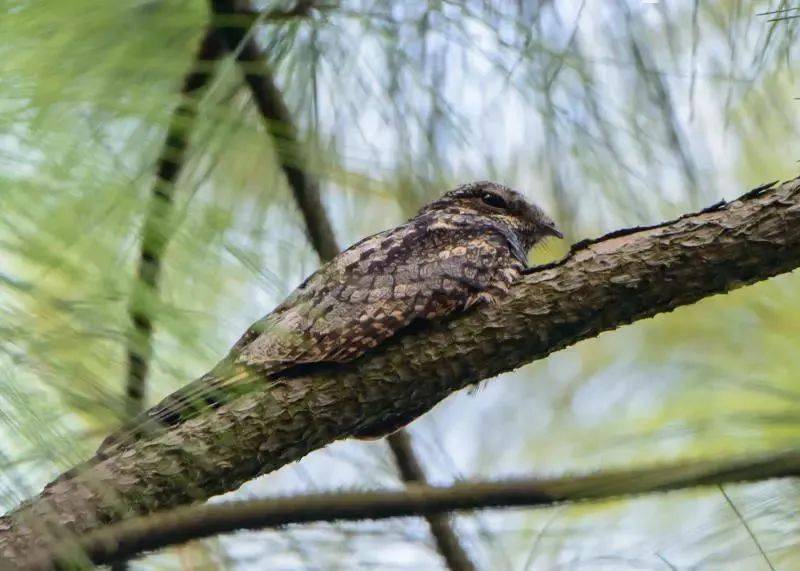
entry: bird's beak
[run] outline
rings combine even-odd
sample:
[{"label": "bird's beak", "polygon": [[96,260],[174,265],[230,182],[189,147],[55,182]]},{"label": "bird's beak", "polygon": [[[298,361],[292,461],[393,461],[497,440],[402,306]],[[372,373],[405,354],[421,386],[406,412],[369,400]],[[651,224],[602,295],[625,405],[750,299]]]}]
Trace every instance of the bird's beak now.
[{"label": "bird's beak", "polygon": [[544,225],[545,234],[553,236],[562,240],[564,237],[563,233],[556,228],[555,225]]}]

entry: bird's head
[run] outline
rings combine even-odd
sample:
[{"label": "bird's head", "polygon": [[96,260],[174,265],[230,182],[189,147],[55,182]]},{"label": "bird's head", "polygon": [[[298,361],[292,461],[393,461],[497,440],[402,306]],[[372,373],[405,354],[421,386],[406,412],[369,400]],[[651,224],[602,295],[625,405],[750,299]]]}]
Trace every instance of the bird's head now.
[{"label": "bird's head", "polygon": [[538,242],[547,237],[563,238],[563,234],[557,228],[554,222],[537,206],[529,202],[517,191],[498,183],[487,181],[480,181],[462,185],[446,193],[439,199],[427,205],[420,213],[439,211],[444,213],[483,219],[506,228],[516,236],[526,251]]}]

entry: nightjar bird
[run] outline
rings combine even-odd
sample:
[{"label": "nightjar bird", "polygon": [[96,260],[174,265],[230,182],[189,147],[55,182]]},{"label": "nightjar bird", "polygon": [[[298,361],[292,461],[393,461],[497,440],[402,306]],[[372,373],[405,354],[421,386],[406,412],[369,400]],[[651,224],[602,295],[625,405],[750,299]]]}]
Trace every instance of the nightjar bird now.
[{"label": "nightjar bird", "polygon": [[293,369],[311,364],[353,361],[418,320],[435,319],[502,296],[527,266],[527,253],[532,246],[548,236],[563,237],[550,218],[515,191],[498,183],[484,181],[462,185],[423,207],[417,215],[404,224],[361,240],[318,269],[271,313],[251,326],[214,370],[171,395],[133,421],[132,427],[106,438],[99,451],[130,441],[140,432],[178,424],[210,408],[220,407],[272,376],[290,374]]}]

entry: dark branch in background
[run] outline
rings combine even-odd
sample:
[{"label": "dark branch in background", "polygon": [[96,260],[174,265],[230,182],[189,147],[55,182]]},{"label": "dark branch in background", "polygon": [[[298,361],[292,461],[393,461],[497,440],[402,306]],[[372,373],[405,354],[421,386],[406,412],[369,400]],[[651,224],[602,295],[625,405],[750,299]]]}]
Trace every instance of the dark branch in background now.
[{"label": "dark branch in background", "polygon": [[[428,523],[437,548],[449,568],[453,571],[473,571],[477,569],[465,551],[452,527],[449,515],[442,512],[423,514]],[[407,484],[421,486],[427,485],[426,477],[413,449],[410,436],[406,430],[400,430],[387,438],[402,480]]]},{"label": "dark branch in background", "polygon": [[[142,231],[141,249],[137,269],[137,279],[134,286],[128,311],[134,329],[127,349],[126,416],[132,418],[142,411],[145,404],[146,382],[152,356],[152,343],[153,325],[148,306],[157,296],[164,254],[171,236],[171,218],[176,183],[184,164],[189,140],[196,118],[197,93],[207,85],[213,73],[213,64],[227,52],[223,36],[211,26],[200,42],[189,72],[184,78],[180,93],[181,99],[171,117],[163,147],[157,162],[155,180]],[[265,16],[273,21],[307,15],[313,2],[305,0],[297,2],[293,9],[272,11]],[[319,237],[323,240],[333,236],[325,219],[317,194],[316,205],[323,218]],[[305,190],[305,184],[297,193],[310,195],[311,199],[299,202],[311,211],[315,205],[314,199],[315,189]],[[240,14],[254,22],[257,14],[243,10]],[[281,110],[288,116],[284,105]]]},{"label": "dark branch in background", "polygon": [[208,32],[201,41],[191,70],[185,77],[180,93],[181,99],[171,118],[163,148],[157,163],[156,177],[144,223],[137,274],[128,311],[134,329],[128,345],[127,355],[128,363],[126,389],[126,416],[132,418],[144,409],[146,382],[152,356],[152,340],[153,324],[149,309],[157,295],[164,254],[171,236],[171,219],[174,196],[175,184],[185,161],[189,138],[196,118],[197,92],[206,86],[212,73],[210,68],[223,52],[223,45],[215,33]]},{"label": "dark branch in background", "polygon": [[[266,128],[275,142],[274,146],[279,162],[305,222],[310,242],[323,260],[331,259],[339,252],[334,234],[321,202],[318,185],[309,172],[296,126],[280,92],[269,71],[267,60],[256,42],[249,34],[247,28],[236,24],[239,18],[246,13],[239,8],[240,3],[234,0],[210,0],[215,26],[231,52],[235,53],[258,110],[264,119]],[[297,15],[307,14],[313,7],[313,2],[301,2],[293,12]]]},{"label": "dark branch in background", "polygon": [[[764,185],[729,203],[722,203],[659,225],[617,231],[599,239],[576,244],[568,256],[558,262],[530,270],[498,303],[477,305],[470,310],[405,331],[355,361],[316,368],[300,376],[270,379],[230,404],[161,434],[145,437],[101,460],[72,470],[0,520],[0,556],[12,563],[41,552],[68,534],[77,536],[123,519],[200,501],[236,488],[258,475],[269,473],[337,440],[372,431],[381,425],[409,423],[454,392],[599,334],[800,267],[800,178],[778,186]],[[640,484],[626,481],[626,491],[638,491]],[[793,468],[773,475],[797,473]]]},{"label": "dark branch in background", "polygon": [[547,507],[567,502],[606,500],[651,493],[798,476],[800,472],[800,451],[790,450],[755,457],[718,461],[698,461],[630,470],[610,470],[587,475],[568,476],[549,479],[527,479],[514,481],[462,483],[448,487],[410,486],[403,491],[342,492],[236,502],[180,508],[172,511],[127,521],[89,534],[70,545],[60,546],[45,554],[29,559],[25,568],[45,571],[54,568],[66,568],[85,557],[98,564],[127,559],[148,551],[228,532],[280,527],[288,524],[375,519],[414,516],[435,516],[450,511],[506,507]]},{"label": "dark branch in background", "polygon": [[[329,261],[340,252],[330,221],[321,200],[318,181],[310,171],[298,134],[298,129],[289,110],[282,93],[269,69],[268,59],[254,39],[248,35],[248,30],[241,26],[220,26],[219,30],[231,52],[236,53],[244,75],[267,131],[273,139],[274,147],[292,193],[301,213],[309,239],[322,262]],[[427,517],[431,531],[440,554],[451,571],[474,571],[475,567],[461,545],[445,514]],[[426,484],[426,477],[412,448],[409,434],[401,431],[386,438],[403,481]],[[218,21],[235,20],[234,16],[243,14],[236,1],[213,0],[212,9]],[[299,2],[294,11],[296,15],[307,15],[313,7],[313,2],[307,2],[302,10]]]}]

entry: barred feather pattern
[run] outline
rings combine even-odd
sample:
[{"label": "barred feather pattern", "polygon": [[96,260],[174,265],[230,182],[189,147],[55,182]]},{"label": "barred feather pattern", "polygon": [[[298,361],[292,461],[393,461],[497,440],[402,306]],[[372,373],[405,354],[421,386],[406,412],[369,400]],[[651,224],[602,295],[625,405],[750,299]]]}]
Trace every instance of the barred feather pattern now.
[{"label": "barred feather pattern", "polygon": [[547,235],[560,235],[551,220],[512,189],[494,183],[484,182],[460,187],[422,209],[418,215],[402,225],[361,240],[316,271],[271,313],[251,326],[217,367],[206,375],[169,396],[136,419],[130,427],[106,439],[98,452],[122,445],[145,432],[180,423],[208,409],[222,406],[274,375],[289,374],[293,368],[309,364],[347,362],[358,358],[418,320],[436,319],[468,308],[478,302],[491,302],[504,294],[526,267],[527,250]]}]

